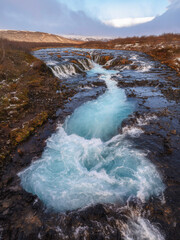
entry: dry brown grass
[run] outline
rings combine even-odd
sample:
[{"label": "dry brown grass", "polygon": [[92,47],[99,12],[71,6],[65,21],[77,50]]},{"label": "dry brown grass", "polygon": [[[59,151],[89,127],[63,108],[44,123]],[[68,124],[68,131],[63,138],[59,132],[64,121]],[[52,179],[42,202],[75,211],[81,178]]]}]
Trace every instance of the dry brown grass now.
[{"label": "dry brown grass", "polygon": [[162,34],[164,35],[156,36],[144,36],[140,37],[122,38],[118,38],[107,42],[95,41],[85,43],[80,46],[83,48],[108,49],[125,50],[130,50],[143,52],[151,56],[155,59],[160,61],[165,64],[177,71],[179,75],[180,69],[180,62],[176,60],[178,59],[176,58],[180,58],[180,34]]},{"label": "dry brown grass", "polygon": [[5,40],[0,40],[0,93],[0,136],[1,134],[0,143],[0,164],[16,145],[23,141],[32,134],[33,134],[35,130],[47,120],[47,118],[53,114],[58,105],[62,105],[62,99],[60,95],[55,92],[60,89],[60,80],[54,77],[50,69],[41,61],[37,59],[30,54],[30,48],[29,44],[16,43]]}]

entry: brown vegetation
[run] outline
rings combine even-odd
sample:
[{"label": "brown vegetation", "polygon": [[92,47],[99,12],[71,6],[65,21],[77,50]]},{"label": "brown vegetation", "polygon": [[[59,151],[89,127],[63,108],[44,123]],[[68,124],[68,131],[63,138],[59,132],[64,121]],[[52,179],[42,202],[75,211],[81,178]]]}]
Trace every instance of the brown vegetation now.
[{"label": "brown vegetation", "polygon": [[10,139],[13,144],[15,146],[26,139],[26,138],[30,136],[30,134],[34,132],[36,128],[40,126],[47,120],[48,116],[48,112],[44,111],[40,112],[42,113],[37,114],[35,118],[28,120],[30,121],[25,122],[21,128],[17,128],[13,129],[10,133]]},{"label": "brown vegetation", "polygon": [[41,126],[46,120],[54,114],[58,107],[59,107],[63,104],[63,100],[71,96],[71,94],[66,93],[63,95],[56,90],[60,90],[60,80],[54,77],[50,69],[41,61],[37,59],[30,54],[30,48],[31,44],[11,42],[6,40],[0,40],[0,118],[0,133],[1,137],[0,142],[0,164],[1,166],[7,155],[10,155],[12,150],[20,143],[36,131],[37,127]]},{"label": "brown vegetation", "polygon": [[46,33],[40,32],[23,31],[11,30],[1,30],[0,33],[0,38],[6,39],[11,41],[24,42],[29,42],[40,43],[38,42],[45,43],[64,43],[75,44],[79,44],[83,42],[81,41],[73,40],[62,37],[58,35]]},{"label": "brown vegetation", "polygon": [[104,65],[105,64],[114,57],[106,55],[105,56],[101,55],[103,56],[99,56],[99,61],[97,62],[101,65]]},{"label": "brown vegetation", "polygon": [[163,34],[165,35],[157,36],[147,36],[139,37],[123,38],[119,38],[105,42],[97,41],[87,42],[82,44],[81,47],[85,48],[106,49],[127,50],[138,51],[143,52],[151,56],[155,59],[160,61],[165,64],[177,71],[179,74],[180,70],[180,34]]},{"label": "brown vegetation", "polygon": [[88,54],[87,56],[86,54],[86,58],[92,59],[90,58],[92,57]]},{"label": "brown vegetation", "polygon": [[[10,41],[2,39],[0,41],[0,125],[0,132],[1,136],[0,145],[1,152],[0,159],[1,162],[11,151],[17,144],[24,140],[30,135],[36,131],[36,128],[43,124],[55,111],[63,102],[63,100],[71,96],[67,94],[63,95],[57,92],[60,88],[60,80],[54,77],[50,69],[42,62],[31,55],[30,53],[33,49],[57,47],[79,47],[79,45],[67,43],[54,43],[20,42]],[[80,46],[83,48],[93,48],[108,49],[129,50],[140,51],[148,54],[158,60],[174,69],[179,73],[180,69],[180,34],[166,34],[161,36],[157,36],[126,38],[121,38],[105,42],[96,41],[84,43]],[[112,58],[110,56],[102,56],[102,65]],[[114,64],[128,64],[127,59],[120,59]],[[85,56],[91,58],[90,54]],[[58,55],[59,59],[62,56]]]},{"label": "brown vegetation", "polygon": [[77,64],[78,63],[77,60],[71,60],[72,63]]},{"label": "brown vegetation", "polygon": [[[0,38],[0,44],[1,52],[4,48],[7,48],[17,50],[22,50],[23,52],[30,53],[31,51],[40,49],[45,48],[56,48],[71,47],[80,46],[76,44],[64,43],[56,43],[50,42],[46,43],[42,42],[25,42],[11,41],[4,39]],[[2,52],[1,53],[0,58],[0,62],[1,60]],[[69,52],[67,51],[66,51],[67,53]]]}]

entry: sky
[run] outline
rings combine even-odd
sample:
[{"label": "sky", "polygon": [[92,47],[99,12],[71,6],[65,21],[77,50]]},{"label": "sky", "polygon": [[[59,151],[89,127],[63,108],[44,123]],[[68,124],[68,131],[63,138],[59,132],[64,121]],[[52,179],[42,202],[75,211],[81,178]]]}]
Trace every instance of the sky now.
[{"label": "sky", "polygon": [[138,18],[151,17],[155,16],[160,15],[166,11],[169,4],[169,0],[57,0],[60,2],[64,3],[71,9],[77,11],[77,10],[81,10],[85,12],[89,16],[97,18],[103,22],[109,20],[113,19],[126,18]]},{"label": "sky", "polygon": [[164,32],[180,32],[180,0],[0,0],[0,29],[9,29],[22,30],[39,31],[60,34],[90,35],[109,36],[126,36],[137,35],[160,34]]}]

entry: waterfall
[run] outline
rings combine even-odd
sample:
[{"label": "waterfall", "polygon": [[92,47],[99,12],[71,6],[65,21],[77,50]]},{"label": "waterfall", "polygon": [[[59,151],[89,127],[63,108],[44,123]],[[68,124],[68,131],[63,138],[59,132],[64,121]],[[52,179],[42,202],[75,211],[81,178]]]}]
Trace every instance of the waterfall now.
[{"label": "waterfall", "polygon": [[52,67],[51,68],[55,76],[59,78],[63,77],[64,78],[75,75],[76,74],[76,70],[73,64],[69,64],[63,65],[64,64],[60,65],[56,65]]},{"label": "waterfall", "polygon": [[124,90],[117,87],[116,82],[112,80],[112,76],[116,75],[119,71],[106,70],[97,64],[95,64],[93,69],[87,72],[87,76],[97,76],[105,81],[108,89],[107,92],[96,100],[90,101],[77,108],[72,115],[67,118],[63,126],[59,127],[57,132],[47,141],[47,146],[40,160],[35,162],[23,172],[20,173],[23,187],[28,191],[39,196],[47,206],[53,208],[58,211],[72,210],[98,203],[114,203],[118,201],[125,203],[130,196],[134,196],[145,202],[151,195],[158,196],[162,193],[164,187],[161,178],[156,169],[147,159],[145,153],[134,149],[131,143],[125,139],[125,135],[118,133],[118,129],[123,119],[127,118],[128,115],[133,112],[134,106],[133,102],[128,102]]},{"label": "waterfall", "polygon": [[60,64],[52,66],[52,64],[48,66],[52,69],[52,71],[56,77],[61,78],[65,78],[73,76],[77,74],[84,73],[89,70],[93,67],[93,62],[89,59],[82,59],[84,58],[76,60],[76,63],[72,63]]},{"label": "waterfall", "polygon": [[[61,62],[50,67],[55,75],[60,78],[68,78],[80,73],[86,73],[86,77],[104,80],[107,86],[107,91],[96,99],[83,104],[74,111],[71,115],[67,117],[63,125],[59,125],[56,132],[47,140],[47,144],[42,155],[39,160],[35,161],[26,169],[19,173],[21,180],[21,184],[26,191],[38,196],[41,199],[48,209],[52,209],[58,212],[63,212],[80,209],[100,203],[115,206],[119,204],[125,207],[117,208],[117,211],[123,211],[124,208],[129,210],[130,214],[124,214],[126,220],[119,220],[122,238],[126,240],[140,239],[141,240],[164,240],[164,236],[160,233],[159,229],[141,214],[141,211],[136,211],[130,208],[128,204],[129,199],[133,198],[144,204],[150,197],[161,197],[165,188],[161,176],[154,165],[148,160],[146,152],[136,149],[131,141],[126,137],[129,135],[138,138],[143,131],[139,127],[146,124],[152,119],[149,115],[146,119],[137,118],[137,126],[124,127],[120,135],[119,128],[123,120],[127,118],[135,110],[135,106],[134,102],[128,100],[124,90],[117,87],[117,84],[113,77],[118,75],[119,71],[105,69],[96,63],[100,60],[100,55],[91,52],[90,55],[94,62],[89,59],[78,57],[73,63],[71,57],[68,63]],[[78,240],[78,226],[75,230],[75,235]],[[107,67],[116,58],[114,58],[106,63]],[[122,69],[127,67],[123,65]],[[98,222],[99,226],[102,222]]]}]

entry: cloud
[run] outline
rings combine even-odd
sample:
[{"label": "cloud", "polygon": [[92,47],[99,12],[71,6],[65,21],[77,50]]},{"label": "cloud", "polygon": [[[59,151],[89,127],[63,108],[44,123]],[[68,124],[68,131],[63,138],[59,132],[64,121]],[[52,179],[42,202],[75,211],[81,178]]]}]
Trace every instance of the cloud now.
[{"label": "cloud", "polygon": [[156,17],[145,17],[141,18],[126,18],[114,19],[103,21],[105,24],[111,26],[119,28],[124,27],[128,27],[133,26],[139,24],[145,23],[153,20]]},{"label": "cloud", "polygon": [[119,34],[122,36],[132,36],[137,35],[135,36],[142,35],[159,35],[165,33],[180,33],[180,24],[179,26],[180,18],[180,9],[179,2],[177,1],[173,1],[173,2],[169,7],[165,13],[155,18],[151,21],[146,23],[137,25],[138,26],[134,26],[127,28],[123,28],[119,29]]},{"label": "cloud", "polygon": [[1,0],[0,17],[0,28],[17,29],[40,31],[46,31],[46,32],[70,34],[74,33],[79,34],[93,34],[102,33],[109,29],[102,23],[98,20],[87,16],[83,11],[74,11],[69,9],[65,4],[57,2],[56,0],[29,0],[25,1],[21,0]]},{"label": "cloud", "polygon": [[180,1],[178,0],[169,0],[170,2],[169,9],[175,8],[174,9],[176,8],[180,8]]},{"label": "cloud", "polygon": [[[62,3],[57,0],[1,0],[0,15],[0,28],[5,29],[10,29],[25,30],[46,32],[58,34],[96,35],[103,36],[118,36],[123,37],[127,36],[142,35],[159,34],[167,32],[180,32],[180,28],[179,24],[180,20],[180,1],[172,0],[170,5],[165,13],[149,22],[141,23],[147,20],[152,20],[149,18],[117,19],[111,21],[111,26],[105,24],[99,20],[89,16],[82,11],[74,11]],[[121,26],[121,29],[116,26]],[[129,26],[127,27],[122,27],[123,26]]]}]

